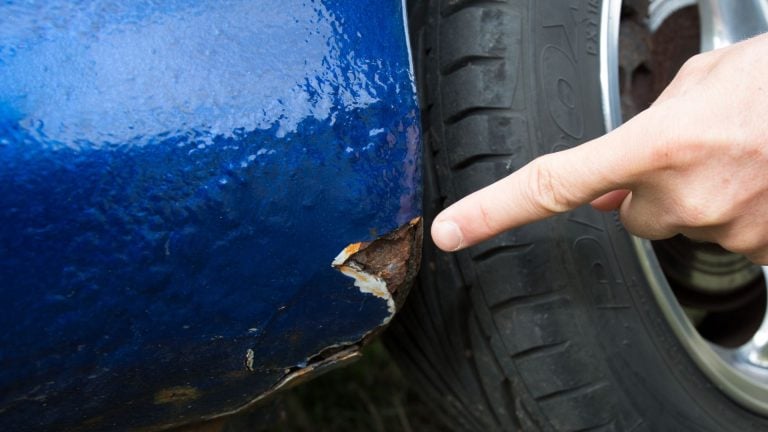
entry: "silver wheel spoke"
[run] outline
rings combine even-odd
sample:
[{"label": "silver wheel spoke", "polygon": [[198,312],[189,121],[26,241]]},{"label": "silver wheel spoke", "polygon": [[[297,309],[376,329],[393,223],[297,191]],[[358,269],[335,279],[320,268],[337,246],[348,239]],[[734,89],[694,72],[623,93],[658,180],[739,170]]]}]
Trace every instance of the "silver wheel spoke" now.
[{"label": "silver wheel spoke", "polygon": [[723,47],[768,31],[768,0],[740,0],[736,1],[712,0],[698,0],[701,22],[701,51],[707,51]]},{"label": "silver wheel spoke", "polygon": [[[729,360],[735,364],[746,364],[763,369],[768,373],[768,308],[766,308],[766,312],[761,326],[749,342],[734,352]],[[768,281],[768,267],[763,266],[764,280]]]},{"label": "silver wheel spoke", "polygon": [[655,32],[668,17],[678,10],[696,4],[697,0],[651,0],[649,6],[649,21],[648,25],[651,32]]}]

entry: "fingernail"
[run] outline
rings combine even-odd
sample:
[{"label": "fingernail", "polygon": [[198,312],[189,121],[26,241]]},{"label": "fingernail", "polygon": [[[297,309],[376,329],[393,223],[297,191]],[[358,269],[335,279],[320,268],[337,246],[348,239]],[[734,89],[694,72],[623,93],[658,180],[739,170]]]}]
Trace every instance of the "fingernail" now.
[{"label": "fingernail", "polygon": [[433,242],[441,249],[447,251],[455,251],[461,248],[463,240],[463,237],[460,228],[453,221],[441,221],[434,224],[432,228]]}]

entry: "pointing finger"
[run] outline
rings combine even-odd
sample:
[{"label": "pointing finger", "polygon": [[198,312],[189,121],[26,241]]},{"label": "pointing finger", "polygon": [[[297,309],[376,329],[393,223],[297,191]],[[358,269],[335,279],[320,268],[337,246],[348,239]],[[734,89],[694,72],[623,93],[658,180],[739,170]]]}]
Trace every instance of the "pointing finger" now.
[{"label": "pointing finger", "polygon": [[436,217],[432,227],[432,236],[435,244],[443,250],[454,251],[470,246],[509,229],[549,217],[572,209],[618,189],[629,189],[651,164],[644,146],[635,145],[638,128],[643,128],[643,118],[642,113],[620,128],[608,134],[574,148],[540,157],[507,177],[462,199],[446,209]]}]

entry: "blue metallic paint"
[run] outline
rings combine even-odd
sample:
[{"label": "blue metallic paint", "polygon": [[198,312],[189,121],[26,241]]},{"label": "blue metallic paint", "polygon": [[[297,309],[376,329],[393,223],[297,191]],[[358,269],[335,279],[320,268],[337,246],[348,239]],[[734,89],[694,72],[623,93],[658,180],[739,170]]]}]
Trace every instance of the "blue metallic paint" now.
[{"label": "blue metallic paint", "polygon": [[[400,0],[311,1],[285,0],[183,2],[117,1],[57,2],[6,2],[0,5],[0,296],[0,424],[11,430],[50,428],[128,428],[180,423],[238,408],[274,386],[289,367],[299,366],[325,347],[359,340],[387,315],[385,301],[360,292],[329,263],[349,242],[369,240],[406,222],[420,212],[418,119]],[[255,351],[253,371],[245,366],[247,350]]]}]

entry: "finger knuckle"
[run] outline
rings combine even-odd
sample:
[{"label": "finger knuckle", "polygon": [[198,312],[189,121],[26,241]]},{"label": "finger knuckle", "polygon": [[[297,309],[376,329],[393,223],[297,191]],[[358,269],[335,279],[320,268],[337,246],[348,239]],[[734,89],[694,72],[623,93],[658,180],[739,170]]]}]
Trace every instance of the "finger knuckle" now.
[{"label": "finger knuckle", "polygon": [[528,199],[534,209],[540,213],[551,214],[562,213],[572,208],[573,201],[569,196],[553,167],[548,163],[546,158],[542,157],[537,159],[532,162],[531,167],[530,185],[527,189],[529,193]]},{"label": "finger knuckle", "polygon": [[729,220],[727,214],[724,208],[706,197],[695,195],[693,196],[689,195],[683,197],[680,201],[678,213],[683,226],[698,228],[701,227],[711,227],[721,225]]},{"label": "finger knuckle", "polygon": [[[678,130],[672,130],[657,131],[651,140],[646,143],[645,154],[648,158],[647,163],[657,171],[678,169],[685,166],[695,159],[705,148],[698,141],[687,139],[687,131]],[[666,109],[653,113],[650,119],[650,123],[660,124],[665,121],[662,116],[670,110]]]},{"label": "finger knuckle", "polygon": [[493,217],[494,211],[490,208],[488,203],[484,202],[480,202],[478,205],[478,212],[481,219],[481,223],[483,228],[488,232],[495,232],[499,230],[499,224],[497,220]]},{"label": "finger knuckle", "polygon": [[688,58],[680,69],[679,75],[688,77],[688,76],[701,74],[707,70],[709,66],[710,62],[709,56],[704,53],[700,53]]}]

